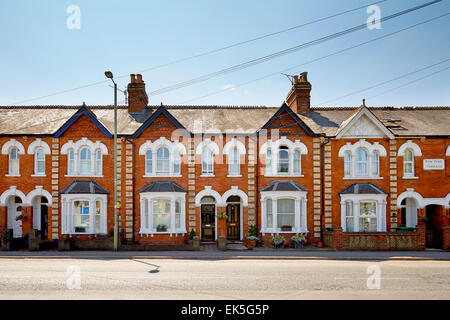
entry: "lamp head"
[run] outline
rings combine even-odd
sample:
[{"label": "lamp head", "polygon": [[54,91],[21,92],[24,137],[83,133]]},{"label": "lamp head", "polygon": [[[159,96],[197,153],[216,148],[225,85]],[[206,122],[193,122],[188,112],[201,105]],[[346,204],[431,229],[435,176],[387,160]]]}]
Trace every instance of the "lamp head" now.
[{"label": "lamp head", "polygon": [[110,79],[113,79],[113,75],[111,71],[105,71],[105,76]]}]

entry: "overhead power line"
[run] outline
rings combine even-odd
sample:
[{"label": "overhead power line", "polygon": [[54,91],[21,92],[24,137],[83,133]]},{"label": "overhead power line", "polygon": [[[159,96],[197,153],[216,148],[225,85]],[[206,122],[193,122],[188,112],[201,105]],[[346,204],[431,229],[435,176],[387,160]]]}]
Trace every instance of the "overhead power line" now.
[{"label": "overhead power line", "polygon": [[411,81],[404,84],[388,90],[372,96],[370,96],[366,99],[369,99],[383,95],[392,91],[396,90],[414,83],[424,79],[428,78],[432,76],[450,69],[450,66],[447,67],[426,75],[424,76]]},{"label": "overhead power line", "polygon": [[[383,0],[375,2],[366,5],[344,11],[325,17],[321,18],[302,24],[291,27],[267,34],[250,39],[201,53],[176,60],[166,63],[150,67],[134,72],[135,73],[143,73],[149,71],[158,69],[183,62],[197,58],[209,55],[246,44],[293,30],[334,18],[339,16],[365,8],[371,5],[380,4],[389,0]],[[110,80],[103,80],[68,89],[37,97],[31,98],[13,103],[10,105],[15,105],[42,99],[70,92],[101,84],[107,83]],[[117,79],[129,77],[129,74],[125,74],[114,77]]]},{"label": "overhead power line", "polygon": [[[154,96],[180,89],[195,84],[200,83],[215,77],[247,68],[273,59],[325,42],[348,34],[357,31],[361,30],[367,27],[366,23],[359,25],[312,41],[311,41],[280,51],[258,58],[233,66],[186,81],[150,92],[149,96]],[[380,23],[397,17],[423,8],[437,3],[443,0],[435,0],[430,2],[407,9],[373,21],[376,23]]]},{"label": "overhead power line", "polygon": [[341,50],[336,51],[332,53],[294,66],[289,67],[279,71],[275,72],[235,85],[231,88],[227,88],[211,92],[207,94],[200,96],[181,102],[183,104],[225,92],[236,89],[236,88],[250,84],[273,76],[279,75],[280,73],[289,71],[311,63],[319,61],[327,58],[362,46],[371,43],[394,35],[399,33],[413,28],[433,21],[444,17],[450,15],[450,13],[446,13],[441,15],[407,27],[364,42],[358,44]]},{"label": "overhead power line", "polygon": [[383,85],[403,78],[422,71],[433,67],[444,63],[448,61],[450,61],[450,57],[446,59],[438,62],[421,68],[394,78],[381,82],[376,84],[357,91],[352,92],[342,96],[325,101],[321,103],[315,104],[318,106],[331,102],[342,99],[342,98],[357,94]]}]

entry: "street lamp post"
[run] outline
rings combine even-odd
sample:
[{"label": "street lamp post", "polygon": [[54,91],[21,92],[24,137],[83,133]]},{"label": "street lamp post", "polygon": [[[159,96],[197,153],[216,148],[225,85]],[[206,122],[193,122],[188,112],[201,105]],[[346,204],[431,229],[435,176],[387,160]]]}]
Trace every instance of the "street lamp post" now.
[{"label": "street lamp post", "polygon": [[114,251],[118,251],[118,235],[119,237],[118,230],[118,214],[117,191],[117,85],[113,79],[113,75],[111,71],[105,71],[105,76],[113,81],[114,87],[114,247]]}]

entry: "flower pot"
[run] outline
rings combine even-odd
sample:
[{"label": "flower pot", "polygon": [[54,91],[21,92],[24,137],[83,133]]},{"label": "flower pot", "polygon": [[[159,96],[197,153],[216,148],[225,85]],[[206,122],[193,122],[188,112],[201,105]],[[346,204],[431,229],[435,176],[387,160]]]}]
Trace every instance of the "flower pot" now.
[{"label": "flower pot", "polygon": [[248,244],[253,247],[255,247],[257,245],[257,241],[255,240],[248,240]]}]

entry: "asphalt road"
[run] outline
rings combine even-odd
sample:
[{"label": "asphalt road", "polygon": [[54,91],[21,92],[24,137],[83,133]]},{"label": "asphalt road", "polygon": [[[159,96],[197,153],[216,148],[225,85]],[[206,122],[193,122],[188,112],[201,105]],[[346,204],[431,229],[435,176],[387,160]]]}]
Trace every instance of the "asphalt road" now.
[{"label": "asphalt road", "polygon": [[375,261],[297,260],[196,260],[158,259],[16,259],[2,258],[0,262],[0,299],[251,299],[444,299],[450,299],[450,261]]}]

